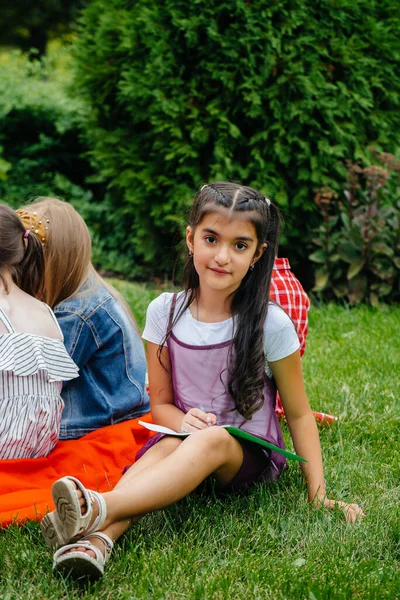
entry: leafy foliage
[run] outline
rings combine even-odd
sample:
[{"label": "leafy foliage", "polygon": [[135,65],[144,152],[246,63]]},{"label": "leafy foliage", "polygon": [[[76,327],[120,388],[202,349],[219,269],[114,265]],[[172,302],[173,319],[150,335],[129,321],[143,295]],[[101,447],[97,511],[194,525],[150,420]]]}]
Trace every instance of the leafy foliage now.
[{"label": "leafy foliage", "polygon": [[36,195],[52,195],[64,197],[76,205],[85,217],[94,191],[85,184],[85,178],[92,174],[88,160],[80,157],[86,149],[81,140],[81,131],[88,109],[82,101],[68,97],[66,91],[68,75],[55,70],[51,60],[31,61],[20,53],[16,52],[1,58],[0,101],[0,200],[16,208]]},{"label": "leafy foliage", "polygon": [[68,53],[32,61],[18,52],[1,57],[0,64],[2,75],[0,82],[0,200],[16,208],[36,196],[47,195],[64,198],[73,204],[83,217],[91,230],[93,241],[93,262],[105,270],[128,273],[132,271],[132,258],[117,251],[112,252],[105,246],[104,235],[99,224],[105,221],[106,208],[101,202],[104,192],[101,185],[97,183],[92,169],[87,158],[87,147],[83,138],[83,130],[87,121],[89,108],[82,100],[71,96],[68,92],[70,81],[70,71],[68,63]]},{"label": "leafy foliage", "polygon": [[287,223],[283,250],[296,266],[309,254],[304,239],[319,220],[313,200],[315,186],[327,185],[336,190],[345,173],[344,159],[364,159],[366,146],[373,142],[391,152],[396,146],[400,120],[398,108],[400,84],[398,29],[400,17],[396,0],[337,0],[333,1],[289,0],[239,2],[235,0],[164,0],[93,0],[83,12],[75,53],[77,67],[75,88],[84,95],[92,107],[86,130],[93,164],[108,188],[100,234],[106,248],[134,257],[137,264],[166,269],[192,194],[204,180],[233,179],[265,190],[282,208]]},{"label": "leafy foliage", "polygon": [[[400,171],[400,163],[391,154],[381,153],[376,155],[381,164],[363,168],[357,163],[347,162],[347,185],[339,196],[326,186],[316,194],[316,202],[322,213],[323,220],[312,242],[319,247],[309,258],[321,266],[316,273],[316,284],[314,290],[321,293],[325,297],[345,297],[353,304],[366,300],[375,306],[382,300],[398,300],[400,296],[400,206],[399,187],[396,194],[387,194],[398,178]],[[397,197],[393,205],[389,205],[392,197]]]},{"label": "leafy foliage", "polygon": [[79,10],[85,4],[87,0],[34,0],[2,0],[1,7],[0,30],[0,40],[3,45],[15,45],[25,50],[35,49],[39,55],[44,55],[48,40],[51,35],[62,35],[73,29]]}]

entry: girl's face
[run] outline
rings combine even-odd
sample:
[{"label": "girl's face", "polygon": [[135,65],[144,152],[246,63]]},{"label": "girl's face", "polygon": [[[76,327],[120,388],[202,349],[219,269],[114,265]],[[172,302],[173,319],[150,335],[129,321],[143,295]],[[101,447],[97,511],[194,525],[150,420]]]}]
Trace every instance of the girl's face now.
[{"label": "girl's face", "polygon": [[265,243],[259,247],[255,226],[249,219],[249,214],[244,212],[231,213],[226,209],[221,207],[205,215],[194,231],[191,226],[187,226],[186,239],[189,251],[193,253],[194,265],[199,277],[201,289],[206,288],[231,294],[237,289],[250,268],[261,256],[267,246]]}]

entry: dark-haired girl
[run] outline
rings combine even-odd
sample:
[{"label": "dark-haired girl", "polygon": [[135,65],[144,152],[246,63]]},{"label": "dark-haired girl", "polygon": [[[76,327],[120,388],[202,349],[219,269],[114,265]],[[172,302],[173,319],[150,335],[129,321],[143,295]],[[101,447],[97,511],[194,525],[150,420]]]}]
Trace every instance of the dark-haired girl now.
[{"label": "dark-haired girl", "polygon": [[309,501],[331,508],[337,505],[345,511],[348,520],[353,521],[363,513],[359,506],[328,499],[326,495],[318,430],[308,403],[302,376],[298,339],[293,323],[281,308],[267,301],[271,275],[277,251],[280,219],[276,207],[261,193],[251,188],[230,183],[214,183],[203,186],[195,198],[186,238],[188,253],[185,270],[185,290],[177,294],[163,294],[149,305],[143,337],[148,341],[148,366],[152,416],[155,423],[176,431],[193,433],[184,439],[160,434],[153,436],[140,452],[139,458],[111,492],[100,494],[86,490],[78,480],[66,477],[54,483],[53,490],[54,503],[61,508],[43,518],[43,533],[50,546],[59,548],[54,557],[54,567],[95,576],[101,575],[115,539],[144,514],[163,508],[185,496],[211,475],[220,489],[233,492],[249,486],[256,481],[277,479],[286,463],[281,454],[264,451],[259,445],[235,439],[220,424],[234,425],[283,449],[282,435],[274,410],[276,387],[279,391],[296,452],[308,460],[302,466],[307,484]]},{"label": "dark-haired girl", "polygon": [[60,394],[62,382],[78,376],[78,369],[68,354],[63,343],[63,336],[52,311],[48,306],[32,296],[40,295],[44,279],[44,260],[42,244],[39,239],[26,229],[16,213],[5,205],[0,205],[0,459],[25,458],[35,458],[45,456],[50,452],[58,440],[61,417],[64,405]]}]

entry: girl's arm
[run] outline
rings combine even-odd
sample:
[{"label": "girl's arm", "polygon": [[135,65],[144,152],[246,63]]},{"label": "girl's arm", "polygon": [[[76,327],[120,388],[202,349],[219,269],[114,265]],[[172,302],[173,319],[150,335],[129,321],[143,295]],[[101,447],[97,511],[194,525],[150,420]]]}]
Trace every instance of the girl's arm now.
[{"label": "girl's arm", "polygon": [[147,341],[149,387],[150,403],[152,416],[154,423],[167,427],[175,431],[181,432],[191,432],[205,428],[210,424],[215,423],[215,416],[210,413],[205,414],[202,410],[194,408],[189,410],[186,414],[174,405],[174,398],[171,374],[171,367],[169,353],[166,345],[161,352],[161,365],[158,355],[158,345]]},{"label": "girl's arm", "polygon": [[344,511],[347,519],[352,522],[359,516],[363,515],[361,508],[356,504],[347,504],[343,502],[328,499],[326,495],[320,441],[316,422],[309,405],[304,385],[299,350],[284,359],[269,363],[279,391],[293,443],[297,454],[307,459],[308,463],[300,463],[306,480],[308,491],[308,500],[317,504],[322,504],[329,509],[337,506]]}]

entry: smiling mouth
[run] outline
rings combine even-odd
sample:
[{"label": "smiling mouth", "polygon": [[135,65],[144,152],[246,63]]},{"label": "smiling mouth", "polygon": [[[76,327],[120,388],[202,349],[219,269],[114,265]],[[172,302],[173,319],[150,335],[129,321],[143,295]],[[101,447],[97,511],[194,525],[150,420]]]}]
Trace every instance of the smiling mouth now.
[{"label": "smiling mouth", "polygon": [[222,275],[230,274],[225,270],[216,268],[210,268],[210,270],[217,274]]}]

